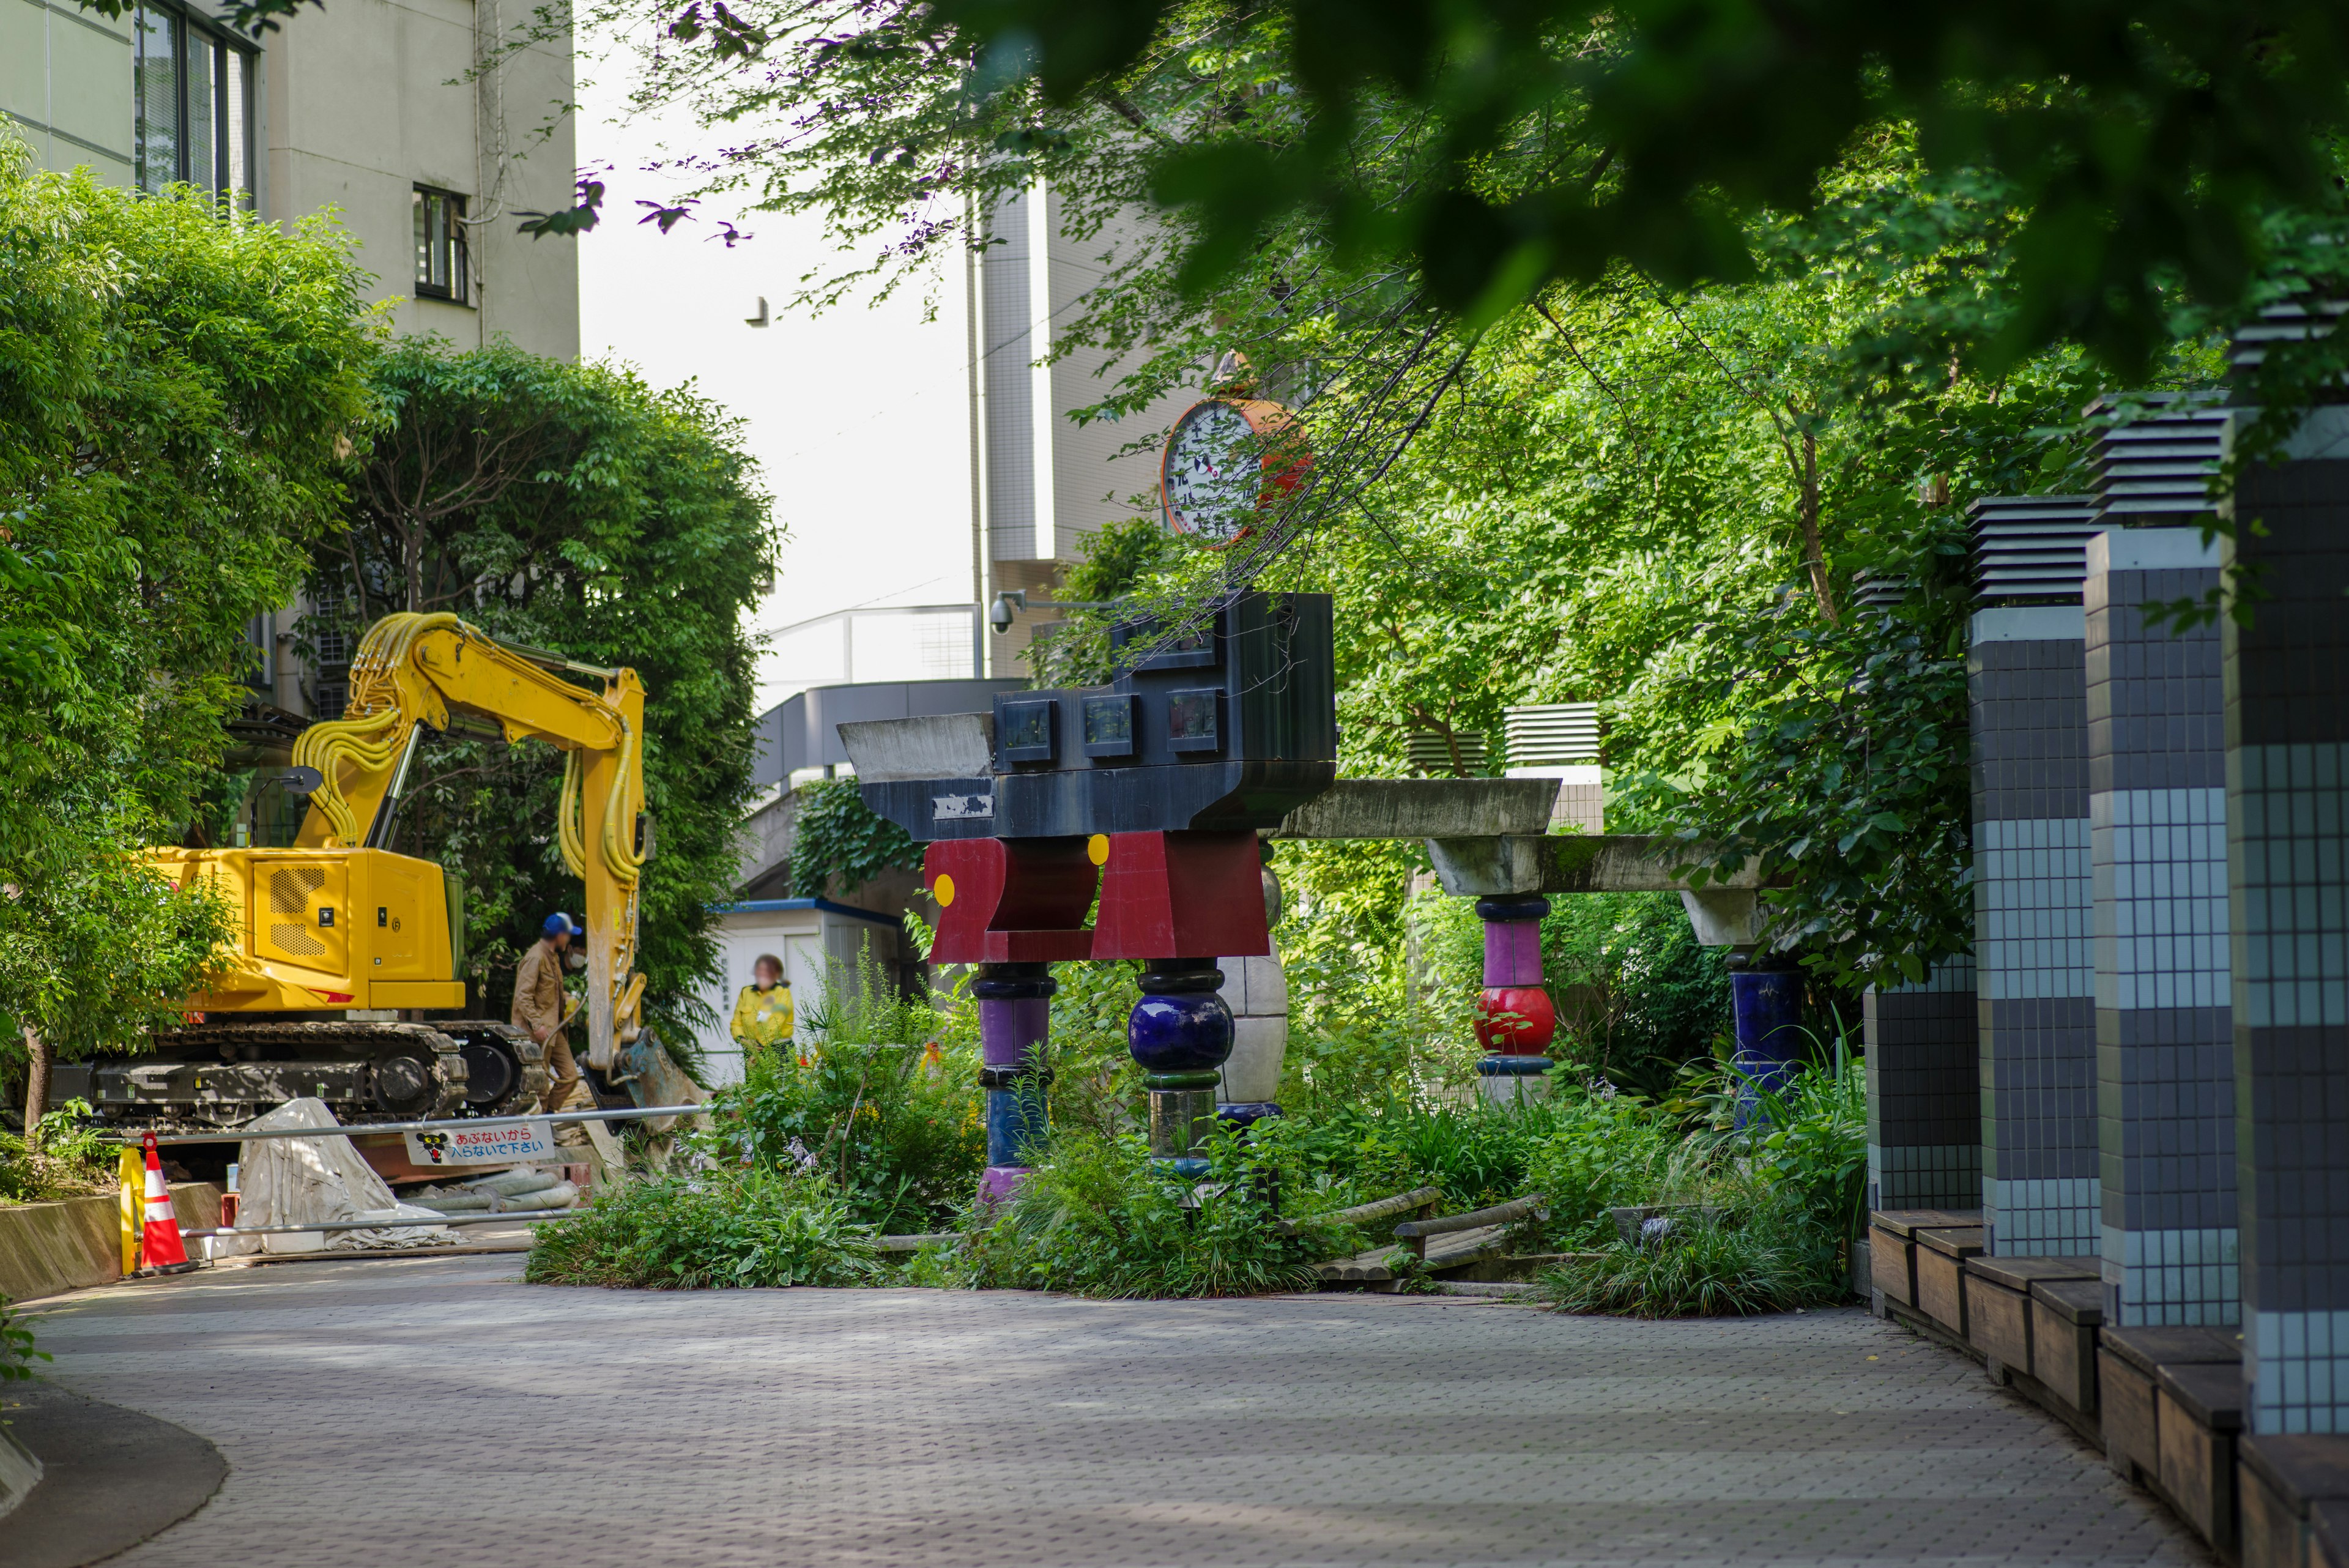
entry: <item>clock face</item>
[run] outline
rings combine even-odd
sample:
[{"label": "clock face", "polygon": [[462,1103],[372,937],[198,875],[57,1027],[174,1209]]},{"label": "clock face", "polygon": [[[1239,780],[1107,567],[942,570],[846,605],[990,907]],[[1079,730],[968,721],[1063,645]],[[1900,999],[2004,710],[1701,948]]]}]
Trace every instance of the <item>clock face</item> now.
[{"label": "clock face", "polygon": [[1163,460],[1163,499],[1168,524],[1214,545],[1227,545],[1240,536],[1255,519],[1266,486],[1262,460],[1249,421],[1239,409],[1227,402],[1210,400],[1198,403],[1181,418],[1170,437]]}]

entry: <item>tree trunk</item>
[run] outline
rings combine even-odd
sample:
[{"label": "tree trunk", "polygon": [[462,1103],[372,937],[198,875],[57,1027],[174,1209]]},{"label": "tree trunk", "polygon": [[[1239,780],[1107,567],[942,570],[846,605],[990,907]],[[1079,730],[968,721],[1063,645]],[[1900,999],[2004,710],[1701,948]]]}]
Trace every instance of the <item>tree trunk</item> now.
[{"label": "tree trunk", "polygon": [[1803,462],[1800,504],[1800,518],[1808,574],[1822,614],[1830,626],[1839,624],[1824,561],[1820,525],[1820,502],[1816,435],[1806,430],[1802,439]]},{"label": "tree trunk", "polygon": [[26,1129],[28,1137],[47,1108],[47,1102],[55,1049],[36,1031],[27,1025],[22,1030],[29,1058],[26,1110]]}]

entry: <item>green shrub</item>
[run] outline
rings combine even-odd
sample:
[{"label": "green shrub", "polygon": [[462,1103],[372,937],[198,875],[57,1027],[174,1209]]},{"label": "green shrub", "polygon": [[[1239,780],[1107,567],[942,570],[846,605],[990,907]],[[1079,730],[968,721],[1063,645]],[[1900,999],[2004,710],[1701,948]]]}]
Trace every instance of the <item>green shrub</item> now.
[{"label": "green shrub", "polygon": [[867,962],[854,976],[832,975],[807,1004],[809,1026],[823,1038],[802,1054],[754,1052],[746,1056],[744,1082],[716,1096],[711,1129],[693,1136],[692,1145],[716,1164],[825,1174],[858,1221],[885,1232],[923,1232],[945,1224],[970,1199],[985,1160],[985,1139],[975,1026],[957,1008],[899,993],[885,973]]},{"label": "green shrub", "polygon": [[0,1295],[0,1382],[25,1381],[36,1376],[32,1366],[33,1361],[50,1362],[53,1358],[50,1354],[36,1348],[34,1333],[5,1295]]},{"label": "green shrub", "polygon": [[1265,1164],[1227,1127],[1218,1127],[1207,1142],[1210,1174],[1196,1189],[1195,1208],[1184,1205],[1192,1189],[1162,1175],[1138,1136],[1111,1137],[1081,1130],[1061,1131],[1017,1198],[997,1208],[974,1210],[965,1242],[933,1278],[967,1287],[1050,1290],[1097,1297],[1191,1298],[1243,1295],[1311,1288],[1311,1260],[1330,1255],[1343,1244],[1325,1228],[1288,1238],[1277,1231]]},{"label": "green shrub", "polygon": [[0,1130],[0,1199],[24,1202],[41,1201],[105,1190],[113,1185],[117,1163],[116,1149],[89,1121],[92,1106],[76,1098],[41,1116],[29,1135],[22,1137]]},{"label": "green shrub", "polygon": [[1684,1092],[1675,1107],[1692,1114],[1699,1141],[1747,1161],[1759,1178],[1787,1191],[1804,1210],[1842,1236],[1857,1236],[1864,1220],[1867,1166],[1867,1111],[1864,1067],[1840,1029],[1825,1050],[1823,1062],[1800,1064],[1774,1085],[1758,1085],[1739,1071],[1724,1054],[1707,1064],[1683,1069]]},{"label": "green shrub", "polygon": [[605,1193],[583,1217],[541,1226],[525,1264],[524,1280],[533,1283],[664,1289],[871,1284],[886,1278],[872,1228],[855,1222],[849,1202],[821,1176],[794,1177],[765,1168],[719,1168],[688,1176],[628,1182]]},{"label": "green shrub", "polygon": [[1544,1275],[1542,1282],[1551,1302],[1566,1312],[1615,1314],[1651,1318],[1704,1315],[1748,1315],[1832,1303],[1846,1293],[1840,1250],[1835,1233],[1806,1212],[1789,1195],[1765,1184],[1733,1193],[1711,1213],[1693,1209],[1673,1217],[1671,1231],[1653,1240],[1628,1247],[1618,1239]]}]

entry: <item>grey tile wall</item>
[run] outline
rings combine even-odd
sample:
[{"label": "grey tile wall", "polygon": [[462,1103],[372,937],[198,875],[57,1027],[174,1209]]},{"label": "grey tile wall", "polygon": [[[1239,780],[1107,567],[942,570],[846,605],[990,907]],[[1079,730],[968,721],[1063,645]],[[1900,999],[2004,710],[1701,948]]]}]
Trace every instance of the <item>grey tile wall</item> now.
[{"label": "grey tile wall", "polygon": [[1982,1202],[1981,1093],[1978,1064],[1977,981],[1971,959],[1961,957],[1937,966],[1918,984],[1868,990],[1862,1000],[1868,1110],[1868,1206],[1872,1209],[1974,1209]]},{"label": "grey tile wall", "polygon": [[2149,602],[2199,597],[2218,581],[2218,553],[2199,526],[2111,529],[2089,544],[2085,597],[2090,833],[2093,872],[2102,1262],[2108,1321],[2122,1324],[2234,1324],[2239,1319],[2232,1037],[2227,942],[2226,804],[2220,634],[2215,628],[2148,627],[2141,607]]},{"label": "grey tile wall", "polygon": [[2241,1261],[2250,1426],[2257,1432],[2349,1432],[2349,408],[2319,409],[2291,443],[2286,462],[2246,470],[2234,494],[2235,535],[2223,552],[2251,570],[2259,596],[2247,624],[2222,623],[2233,1018]]},{"label": "grey tile wall", "polygon": [[1979,1061],[1986,1246],[1994,1255],[2090,1255],[2097,1249],[2099,1209],[2083,611],[2076,604],[1985,607],[1972,618],[1969,658],[1972,772]]}]

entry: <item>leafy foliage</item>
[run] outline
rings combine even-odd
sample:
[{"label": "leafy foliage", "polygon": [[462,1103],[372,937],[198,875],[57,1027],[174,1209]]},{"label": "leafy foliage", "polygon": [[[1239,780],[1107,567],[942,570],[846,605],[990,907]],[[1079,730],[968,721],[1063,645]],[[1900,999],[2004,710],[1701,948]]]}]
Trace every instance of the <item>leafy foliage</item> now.
[{"label": "leafy foliage", "polygon": [[532,1283],[668,1289],[872,1284],[885,1277],[871,1229],[854,1220],[849,1202],[822,1179],[756,1168],[722,1176],[667,1177],[627,1182],[605,1194],[581,1217],[538,1228],[523,1277]]},{"label": "leafy foliage", "polygon": [[104,1190],[111,1184],[116,1162],[116,1147],[108,1143],[87,1122],[92,1108],[86,1100],[75,1099],[41,1116],[27,1133],[21,1137],[0,1131],[0,1199],[22,1202],[42,1201]]},{"label": "leafy foliage", "polygon": [[[1939,168],[1992,170],[2013,187],[2017,307],[1991,343],[2006,359],[2064,339],[2085,343],[2127,374],[2140,374],[2168,342],[2164,295],[2181,279],[2205,298],[2240,297],[2270,252],[2261,220],[2273,208],[2333,208],[2326,140],[2349,131],[2349,19],[2317,0],[2216,7],[2194,0],[2138,0],[2064,9],[1942,1],[1889,8],[1858,1],[1788,12],[1672,4],[1420,4],[1379,11],[1308,2],[1247,8],[1116,0],[937,0],[881,28],[882,48],[947,53],[1035,118],[1021,148],[1066,148],[1065,161],[1139,128],[1153,188],[1195,225],[1183,275],[1196,286],[1231,275],[1301,213],[1324,224],[1340,244],[1406,264],[1444,306],[1480,326],[1555,278],[1588,280],[1621,260],[1671,284],[1750,275],[1755,258],[1737,220],[1764,210],[1803,211],[1851,144],[1888,119],[1910,121]],[[934,169],[936,140],[907,143],[908,163]],[[1412,132],[1403,149],[1364,156],[1400,125]]]},{"label": "leafy foliage", "polygon": [[820,1041],[802,1054],[753,1053],[745,1062],[745,1081],[719,1092],[716,1129],[696,1136],[703,1151],[720,1164],[822,1174],[861,1222],[890,1234],[932,1231],[961,1209],[974,1190],[985,1158],[985,1129],[976,1081],[978,1060],[975,1017],[961,1010],[942,1013],[925,998],[902,997],[879,971],[868,966],[854,975],[831,975],[807,1007],[807,1022]]},{"label": "leafy foliage", "polygon": [[52,1354],[36,1349],[35,1333],[5,1295],[0,1295],[0,1382],[26,1381],[36,1376],[32,1364],[36,1361],[49,1362],[53,1360]]},{"label": "leafy foliage", "polygon": [[[739,424],[689,388],[657,392],[625,369],[541,358],[503,344],[460,353],[433,339],[406,339],[386,350],[372,375],[386,419],[358,472],[357,519],[311,557],[320,607],[303,630],[352,635],[388,610],[455,610],[493,636],[602,667],[633,666],[647,685],[646,783],[658,844],[640,888],[640,957],[649,1012],[670,1026],[692,1023],[698,982],[716,969],[712,910],[734,890],[736,824],[750,793],[753,651],[741,627],[771,566],[775,537]],[[564,868],[553,826],[562,772],[559,753],[461,724],[420,746],[391,843],[463,874],[471,929],[488,937],[472,950],[478,1006],[504,1007],[512,961],[549,910],[580,908],[580,886]]]},{"label": "leafy foliage", "polygon": [[1265,1165],[1248,1145],[1223,1126],[1205,1147],[1211,1169],[1195,1191],[1169,1179],[1152,1165],[1144,1138],[1063,1131],[1015,1200],[992,1210],[978,1209],[958,1253],[945,1262],[949,1282],[971,1286],[1058,1290],[1086,1296],[1186,1298],[1254,1294],[1309,1287],[1311,1257],[1325,1255],[1331,1239],[1322,1232],[1286,1238],[1277,1231]]},{"label": "leafy foliage", "polygon": [[853,889],[891,869],[919,869],[923,852],[901,827],[866,808],[854,779],[813,781],[800,787],[801,801],[794,826],[791,866],[793,896],[806,898]]},{"label": "leafy foliage", "polygon": [[176,895],[140,862],[140,850],[197,825],[226,742],[222,723],[246,699],[247,620],[292,598],[306,550],[331,527],[342,500],[338,451],[371,417],[365,372],[376,345],[345,243],[317,222],[286,231],[186,192],[150,199],[78,175],[36,173],[16,135],[0,130],[0,1057],[22,1060],[24,1028],[66,1054],[133,1046],[204,978],[226,915],[202,888]]}]

